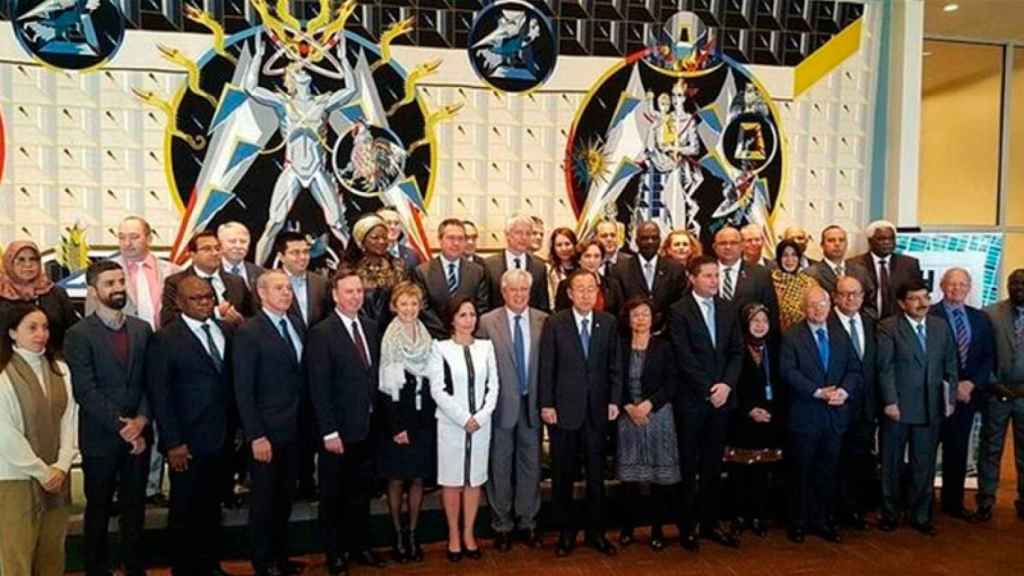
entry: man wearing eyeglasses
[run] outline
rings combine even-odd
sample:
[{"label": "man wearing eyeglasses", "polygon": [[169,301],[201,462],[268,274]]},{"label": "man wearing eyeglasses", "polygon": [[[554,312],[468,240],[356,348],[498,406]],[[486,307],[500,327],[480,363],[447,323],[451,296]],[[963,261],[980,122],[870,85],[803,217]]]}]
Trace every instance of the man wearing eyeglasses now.
[{"label": "man wearing eyeglasses", "polygon": [[192,258],[192,265],[182,271],[167,278],[163,292],[163,301],[160,315],[161,325],[171,322],[180,312],[177,296],[180,282],[188,276],[197,276],[207,281],[213,289],[215,299],[214,316],[237,327],[251,312],[252,305],[250,292],[241,278],[224,271],[222,267],[220,242],[214,230],[205,230],[196,234],[188,243],[188,248]]}]

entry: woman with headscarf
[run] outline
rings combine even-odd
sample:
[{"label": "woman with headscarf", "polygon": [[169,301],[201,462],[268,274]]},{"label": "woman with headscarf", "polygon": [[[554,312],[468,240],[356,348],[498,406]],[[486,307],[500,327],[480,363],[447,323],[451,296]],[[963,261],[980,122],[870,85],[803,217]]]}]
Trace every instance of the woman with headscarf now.
[{"label": "woman with headscarf", "polygon": [[[395,533],[392,550],[395,561],[402,562],[423,560],[423,551],[417,539],[417,528],[423,497],[424,483],[432,480],[436,474],[436,404],[431,395],[431,382],[443,380],[443,361],[435,343],[419,317],[424,301],[422,289],[413,282],[400,282],[391,292],[390,307],[396,317],[388,326],[382,339],[379,387],[381,394],[380,401],[385,423],[378,442],[377,469],[380,476],[388,481],[388,503]],[[403,524],[401,517],[403,494],[408,491],[408,526]]]},{"label": "woman with headscarf", "polygon": [[27,302],[40,307],[45,313],[49,322],[50,348],[61,356],[65,331],[80,318],[64,289],[56,286],[44,272],[41,263],[41,255],[36,243],[29,241],[15,241],[10,244],[3,256],[3,270],[0,274],[0,317],[3,317],[14,304]]},{"label": "woman with headscarf", "polygon": [[345,261],[354,267],[362,280],[365,292],[365,297],[362,313],[367,317],[377,322],[379,326],[387,326],[393,316],[390,306],[392,288],[407,278],[405,261],[389,254],[388,224],[377,214],[367,214],[359,219],[353,227],[352,239],[346,252]]},{"label": "woman with headscarf", "polygon": [[799,269],[803,253],[801,246],[791,238],[779,242],[776,249],[776,268],[772,270],[771,274],[779,305],[779,319],[782,334],[792,326],[804,320],[803,303],[806,292],[817,285],[817,281]]},{"label": "woman with headscarf", "polygon": [[782,458],[782,444],[784,437],[784,416],[779,412],[784,402],[779,397],[784,388],[779,377],[777,338],[769,334],[771,324],[767,307],[759,303],[750,303],[741,308],[740,319],[745,346],[742,367],[737,389],[738,408],[731,420],[730,438],[725,457],[732,470],[736,521],[739,527],[747,527],[760,537],[767,533],[766,516],[769,511],[771,480],[777,464]]}]

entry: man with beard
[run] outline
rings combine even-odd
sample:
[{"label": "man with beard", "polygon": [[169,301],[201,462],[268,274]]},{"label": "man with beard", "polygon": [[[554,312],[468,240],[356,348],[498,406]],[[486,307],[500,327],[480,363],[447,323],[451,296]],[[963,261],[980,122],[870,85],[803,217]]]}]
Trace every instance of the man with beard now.
[{"label": "man with beard", "polygon": [[80,407],[79,436],[86,501],[84,528],[85,566],[88,575],[109,574],[111,568],[106,557],[108,525],[112,496],[117,491],[121,510],[120,523],[121,554],[126,573],[131,576],[144,574],[141,540],[144,521],[144,500],[151,438],[150,411],[145,392],[144,361],[152,331],[148,323],[124,313],[127,297],[125,272],[118,263],[107,260],[91,265],[86,274],[89,296],[96,304],[95,311],[71,328],[66,335],[65,354],[71,377],[74,396]]}]

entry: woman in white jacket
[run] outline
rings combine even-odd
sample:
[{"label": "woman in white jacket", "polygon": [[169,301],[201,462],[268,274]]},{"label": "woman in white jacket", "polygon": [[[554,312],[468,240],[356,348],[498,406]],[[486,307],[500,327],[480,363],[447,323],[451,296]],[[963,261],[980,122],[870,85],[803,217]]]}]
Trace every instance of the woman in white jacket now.
[{"label": "woman in white jacket", "polygon": [[[437,406],[438,484],[442,486],[442,499],[449,527],[448,555],[449,561],[458,562],[463,555],[477,560],[482,556],[475,538],[474,527],[482,486],[487,480],[492,414],[498,399],[498,376],[493,346],[489,340],[474,340],[477,323],[477,312],[471,297],[456,297],[450,302],[448,320],[452,338],[436,344],[444,362],[444,379],[431,381],[431,394]],[[463,518],[462,531],[459,525],[460,511]]]},{"label": "woman in white jacket", "polygon": [[72,395],[68,367],[55,359],[48,345],[49,325],[45,311],[33,304],[17,304],[9,309],[3,323],[5,331],[0,337],[0,574],[15,576],[56,576],[64,573],[64,545],[70,499],[70,469],[76,453],[77,423],[77,406]]}]

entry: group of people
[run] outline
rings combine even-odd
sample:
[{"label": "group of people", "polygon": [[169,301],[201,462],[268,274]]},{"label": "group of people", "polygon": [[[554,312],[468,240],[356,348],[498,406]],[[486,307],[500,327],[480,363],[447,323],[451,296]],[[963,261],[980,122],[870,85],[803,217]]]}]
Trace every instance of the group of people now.
[{"label": "group of people", "polygon": [[[762,537],[781,513],[794,543],[812,533],[839,543],[841,525],[862,529],[880,491],[879,528],[894,531],[905,517],[916,531],[934,536],[933,487],[938,446],[943,446],[941,510],[959,519],[990,521],[1006,429],[1012,419],[1016,438],[1024,438],[1024,269],[1009,275],[1008,298],[983,311],[966,304],[972,285],[968,271],[953,267],[941,277],[942,301],[932,305],[916,259],[895,253],[896,228],[883,220],[866,227],[870,251],[847,259],[847,232],[835,225],[821,232],[822,261],[807,257],[808,233],[786,229],[771,261],[765,258],[764,231],[755,226],[717,231],[709,255],[689,232],[663,233],[653,221],[631,230],[633,254],[624,247],[618,224],[604,221],[582,242],[566,227],[551,231],[545,258],[543,222],[525,215],[508,220],[503,249],[483,259],[475,253],[476,226],[454,218],[439,223],[437,255],[423,262],[403,244],[398,214],[386,209],[358,220],[345,256],[329,277],[310,270],[310,243],[302,234],[283,232],[275,241],[275,269],[247,262],[249,230],[235,222],[197,233],[189,242],[191,264],[183,270],[152,255],[149,223],[131,216],[119,228],[120,254],[89,266],[84,319],[44,273],[36,245],[21,241],[8,246],[0,279],[0,311],[6,330],[0,346],[0,574],[62,574],[71,465],[80,452],[86,500],[83,547],[88,575],[110,574],[106,530],[117,495],[122,561],[128,575],[145,573],[140,547],[148,485],[166,468],[170,477],[169,526],[174,574],[219,575],[220,508],[235,504],[236,484],[247,483],[253,566],[259,575],[296,573],[301,567],[288,558],[288,522],[294,497],[316,497],[328,571],[344,575],[350,562],[379,567],[386,563],[370,546],[369,502],[383,486],[393,527],[391,557],[397,563],[423,560],[419,523],[425,487],[437,484],[448,523],[447,558],[454,562],[483,556],[474,523],[485,491],[496,551],[509,551],[516,540],[539,549],[545,528],[557,529],[556,554],[571,555],[582,525],[585,544],[607,555],[618,548],[607,536],[606,468],[610,452],[623,510],[618,546],[633,544],[635,527],[650,523],[650,548],[665,548],[664,524],[675,523],[684,549],[697,551],[703,538],[735,548],[744,529]],[[964,506],[968,436],[976,411],[983,414],[976,510]],[[551,526],[539,526],[544,441],[550,446]],[[586,481],[586,518],[574,518],[573,486],[581,471]],[[1024,478],[1023,441],[1015,442],[1018,476]],[[1024,482],[1018,482],[1017,512],[1024,519]],[[785,511],[773,509],[777,489],[786,494]],[[646,491],[656,505],[638,506]]]}]

